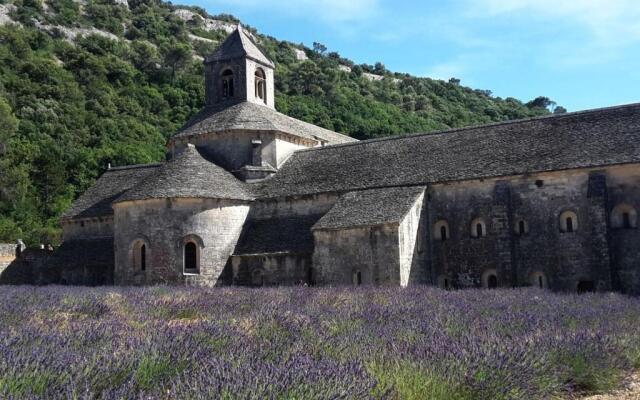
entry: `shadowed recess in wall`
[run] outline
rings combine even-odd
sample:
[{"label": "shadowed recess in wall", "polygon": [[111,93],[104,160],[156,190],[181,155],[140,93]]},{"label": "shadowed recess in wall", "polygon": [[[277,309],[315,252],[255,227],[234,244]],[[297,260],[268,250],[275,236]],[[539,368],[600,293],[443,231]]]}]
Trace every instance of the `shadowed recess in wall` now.
[{"label": "shadowed recess in wall", "polygon": [[313,214],[311,215],[299,215],[279,217],[264,219],[250,219],[245,224],[237,246],[234,255],[243,255],[287,252],[292,253],[310,254],[313,252],[314,244],[313,236],[311,232],[311,228],[320,218],[323,214]]}]

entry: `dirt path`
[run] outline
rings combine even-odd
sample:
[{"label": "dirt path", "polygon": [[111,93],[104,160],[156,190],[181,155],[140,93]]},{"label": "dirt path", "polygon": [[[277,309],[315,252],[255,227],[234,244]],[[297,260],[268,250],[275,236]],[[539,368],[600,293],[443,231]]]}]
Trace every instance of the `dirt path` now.
[{"label": "dirt path", "polygon": [[599,395],[595,395],[584,397],[580,400],[640,400],[640,372],[636,372],[625,379],[624,383],[622,388],[607,394]]}]

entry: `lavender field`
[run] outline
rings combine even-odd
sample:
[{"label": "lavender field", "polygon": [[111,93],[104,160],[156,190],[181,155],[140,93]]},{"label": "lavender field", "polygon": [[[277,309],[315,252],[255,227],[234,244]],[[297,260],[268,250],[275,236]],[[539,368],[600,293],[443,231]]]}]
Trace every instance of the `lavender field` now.
[{"label": "lavender field", "polygon": [[347,288],[209,289],[158,287],[144,288],[0,287],[0,398],[198,399],[202,398],[283,399],[386,398],[399,399],[532,399],[567,396],[574,392],[603,392],[617,386],[625,373],[640,366],[640,300],[619,295],[558,295],[535,290],[473,290],[448,292],[430,288]]}]

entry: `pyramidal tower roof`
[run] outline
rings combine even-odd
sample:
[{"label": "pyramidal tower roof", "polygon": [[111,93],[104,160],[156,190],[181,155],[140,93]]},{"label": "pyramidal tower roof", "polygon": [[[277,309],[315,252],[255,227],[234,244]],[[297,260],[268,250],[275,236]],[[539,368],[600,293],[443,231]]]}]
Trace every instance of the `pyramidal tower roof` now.
[{"label": "pyramidal tower roof", "polygon": [[268,59],[257,46],[249,35],[239,23],[236,30],[230,34],[227,38],[218,48],[215,52],[206,58],[205,63],[229,60],[242,57],[246,57],[270,67],[275,68],[273,62]]}]

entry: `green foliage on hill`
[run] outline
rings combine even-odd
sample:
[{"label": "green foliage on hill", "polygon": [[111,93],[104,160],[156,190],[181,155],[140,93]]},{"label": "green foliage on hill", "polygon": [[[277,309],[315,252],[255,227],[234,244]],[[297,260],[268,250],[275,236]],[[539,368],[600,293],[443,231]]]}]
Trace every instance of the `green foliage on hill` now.
[{"label": "green foliage on hill", "polygon": [[[210,53],[227,34],[222,30],[211,30],[207,18],[236,23],[236,19],[229,15],[210,16],[203,9],[175,6],[155,0],[129,0],[128,7],[109,0],[88,0],[82,5],[74,0],[0,0],[11,11],[9,17],[21,24],[0,26],[0,213],[0,241],[12,241],[19,237],[30,243],[59,241],[59,216],[104,170],[107,164],[118,165],[159,161],[164,157],[166,140],[192,115],[202,107],[204,96],[202,57]],[[316,43],[313,50],[254,32],[266,54],[276,62],[277,108],[288,115],[362,139],[411,132],[429,131],[545,114],[550,103],[546,98],[525,104],[515,99],[494,98],[489,92],[462,87],[457,79],[447,82],[388,72],[382,64],[358,66]],[[174,12],[178,8],[191,10],[196,16],[186,21]],[[386,79],[373,82],[362,76],[367,72],[382,74]],[[293,47],[304,49],[309,60],[297,61]],[[353,67],[351,72],[340,71],[339,64]],[[83,35],[73,36],[82,29]]]}]

